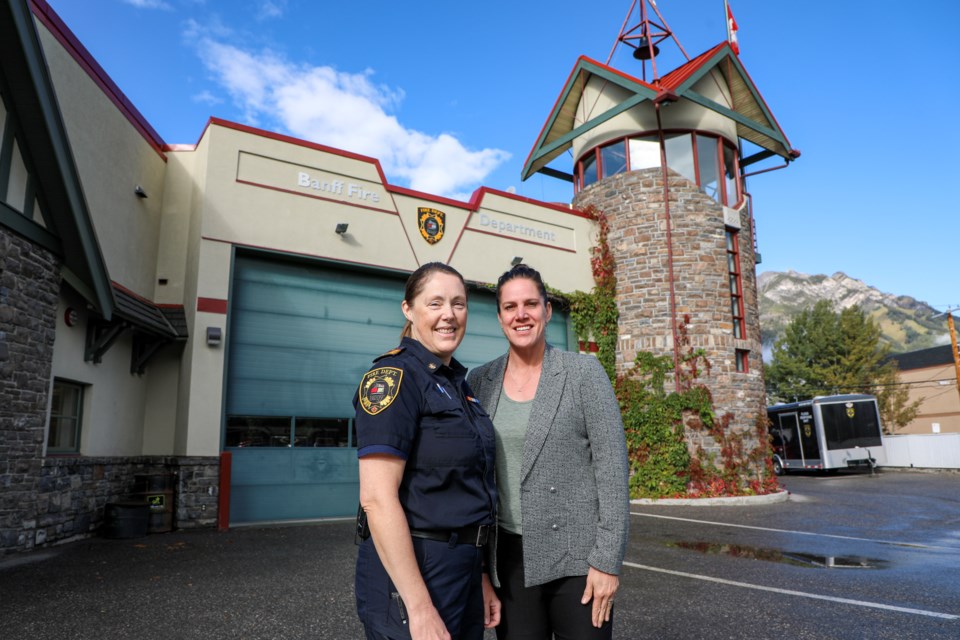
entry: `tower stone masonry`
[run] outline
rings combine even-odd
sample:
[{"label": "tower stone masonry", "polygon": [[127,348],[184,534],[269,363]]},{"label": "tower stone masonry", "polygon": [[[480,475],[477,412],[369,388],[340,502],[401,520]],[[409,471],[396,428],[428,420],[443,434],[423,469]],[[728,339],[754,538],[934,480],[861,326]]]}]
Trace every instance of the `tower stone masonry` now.
[{"label": "tower stone masonry", "polygon": [[[595,209],[606,217],[609,227],[607,239],[615,266],[619,318],[616,366],[618,375],[628,373],[640,351],[680,361],[689,349],[702,350],[710,365],[695,382],[709,388],[717,417],[731,414],[730,430],[744,434],[747,448],[755,446],[754,430],[765,406],[752,205],[745,180],[750,175],[785,167],[801,154],[793,149],[741,61],[738,48],[726,40],[690,59],[652,2],[632,3],[613,51],[604,64],[581,55],[572,70],[525,163],[522,178],[538,172],[572,181],[574,189],[573,207],[579,210]],[[664,59],[654,61],[671,37],[686,61],[669,71]],[[716,451],[717,445],[688,429],[688,445]],[[619,45],[633,55],[621,58],[623,71],[610,64]],[[680,385],[673,376],[666,382],[668,393]],[[559,161],[568,154],[573,160],[572,168]],[[639,22],[631,22],[635,8],[639,11]],[[676,344],[684,334],[689,344]]]}]

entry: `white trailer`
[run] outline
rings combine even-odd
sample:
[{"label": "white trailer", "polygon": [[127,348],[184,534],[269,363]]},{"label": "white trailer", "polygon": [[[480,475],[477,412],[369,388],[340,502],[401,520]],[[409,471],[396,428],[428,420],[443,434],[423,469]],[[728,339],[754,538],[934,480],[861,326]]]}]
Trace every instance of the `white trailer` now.
[{"label": "white trailer", "polygon": [[821,396],[800,402],[773,405],[767,408],[774,451],[774,471],[779,475],[789,470],[827,470],[863,466],[871,468],[887,463],[883,446],[881,423],[876,398],[870,395],[849,394],[847,395]]}]

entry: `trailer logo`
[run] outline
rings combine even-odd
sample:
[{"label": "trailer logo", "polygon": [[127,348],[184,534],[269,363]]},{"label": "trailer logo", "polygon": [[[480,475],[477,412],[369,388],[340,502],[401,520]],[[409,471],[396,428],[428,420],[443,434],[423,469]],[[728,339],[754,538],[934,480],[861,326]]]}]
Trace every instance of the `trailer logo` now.
[{"label": "trailer logo", "polygon": [[445,222],[445,214],[438,210],[432,208],[422,207],[418,207],[418,225],[421,236],[430,244],[434,244],[441,240],[444,234]]},{"label": "trailer logo", "polygon": [[845,405],[846,409],[846,413],[847,417],[852,419],[855,415],[855,410],[853,402],[847,402]]}]

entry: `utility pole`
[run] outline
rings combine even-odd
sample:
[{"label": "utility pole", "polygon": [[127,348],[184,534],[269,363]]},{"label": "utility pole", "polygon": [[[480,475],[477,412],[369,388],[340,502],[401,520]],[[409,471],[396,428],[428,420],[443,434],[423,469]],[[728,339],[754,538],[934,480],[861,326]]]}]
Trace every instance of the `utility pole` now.
[{"label": "utility pole", "polygon": [[957,336],[954,321],[953,314],[952,316],[953,309],[949,309],[946,311],[952,348],[952,353],[954,362],[958,394],[960,394],[960,351],[958,348]]}]

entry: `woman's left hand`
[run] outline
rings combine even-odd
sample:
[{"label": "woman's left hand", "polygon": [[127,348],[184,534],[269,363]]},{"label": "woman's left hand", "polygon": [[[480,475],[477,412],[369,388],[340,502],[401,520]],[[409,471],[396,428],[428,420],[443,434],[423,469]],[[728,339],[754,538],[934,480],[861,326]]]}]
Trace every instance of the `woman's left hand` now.
[{"label": "woman's left hand", "polygon": [[619,579],[617,575],[605,573],[590,566],[586,581],[586,587],[581,602],[584,606],[592,600],[592,624],[598,628],[610,620],[615,595],[619,586]]},{"label": "woman's left hand", "polygon": [[484,628],[489,629],[495,627],[499,624],[501,617],[501,603],[495,592],[493,585],[488,574],[485,572],[482,576],[482,587],[484,607]]}]

